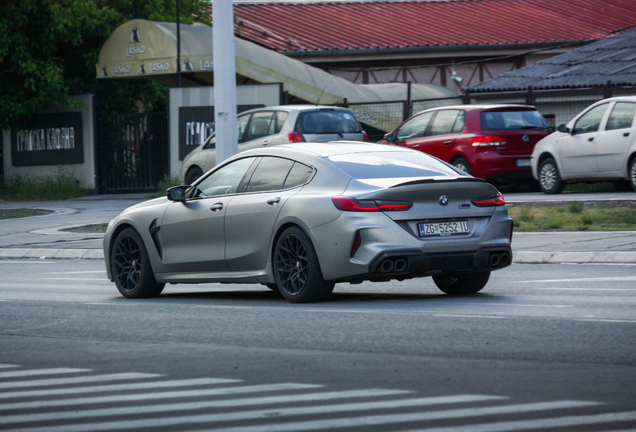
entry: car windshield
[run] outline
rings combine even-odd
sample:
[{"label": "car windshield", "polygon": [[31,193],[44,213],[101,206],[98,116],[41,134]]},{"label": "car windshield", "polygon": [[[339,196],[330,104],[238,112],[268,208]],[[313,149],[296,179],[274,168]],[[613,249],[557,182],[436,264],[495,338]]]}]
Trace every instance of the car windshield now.
[{"label": "car windshield", "polygon": [[331,109],[321,109],[321,110],[301,112],[296,123],[296,130],[303,134],[325,134],[360,133],[361,129],[359,124],[351,112]]},{"label": "car windshield", "polygon": [[359,180],[367,179],[394,178],[437,177],[456,177],[463,174],[442,162],[423,153],[422,152],[387,152],[357,153],[338,155],[327,157],[333,164],[352,177]]},{"label": "car windshield", "polygon": [[486,111],[480,113],[481,121],[482,131],[503,130],[543,129],[549,127],[539,112],[535,110],[522,110],[518,111]]}]

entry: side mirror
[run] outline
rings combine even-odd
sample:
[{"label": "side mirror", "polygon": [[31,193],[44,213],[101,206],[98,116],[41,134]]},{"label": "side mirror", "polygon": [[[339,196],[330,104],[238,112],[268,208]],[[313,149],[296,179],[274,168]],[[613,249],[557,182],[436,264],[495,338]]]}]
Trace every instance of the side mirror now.
[{"label": "side mirror", "polygon": [[166,195],[169,200],[176,202],[184,202],[186,201],[185,194],[186,190],[190,187],[188,186],[176,186],[168,189],[167,190]]},{"label": "side mirror", "polygon": [[571,132],[569,128],[564,124],[562,124],[557,127],[557,129],[558,131],[564,133],[569,133]]},{"label": "side mirror", "polygon": [[393,142],[395,139],[393,132],[392,132],[384,135],[384,139],[388,142]]}]

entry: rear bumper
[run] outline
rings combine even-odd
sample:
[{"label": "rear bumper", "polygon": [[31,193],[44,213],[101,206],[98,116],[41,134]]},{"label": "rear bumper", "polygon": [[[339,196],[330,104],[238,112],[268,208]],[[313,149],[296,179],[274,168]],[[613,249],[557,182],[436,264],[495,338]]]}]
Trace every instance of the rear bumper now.
[{"label": "rear bumper", "polygon": [[502,181],[509,181],[532,180],[532,170],[530,166],[524,167],[517,166],[517,160],[524,159],[530,161],[530,155],[501,155],[492,150],[488,152],[478,153],[474,154],[474,163],[470,165],[472,166],[473,176],[489,180]]},{"label": "rear bumper", "polygon": [[425,253],[419,250],[408,250],[384,252],[372,260],[369,266],[369,273],[343,279],[344,282],[380,281],[387,281],[393,279],[405,279],[437,275],[447,273],[458,273],[501,269],[509,266],[512,262],[512,252],[510,247],[501,246],[485,247],[471,252],[435,253]]}]

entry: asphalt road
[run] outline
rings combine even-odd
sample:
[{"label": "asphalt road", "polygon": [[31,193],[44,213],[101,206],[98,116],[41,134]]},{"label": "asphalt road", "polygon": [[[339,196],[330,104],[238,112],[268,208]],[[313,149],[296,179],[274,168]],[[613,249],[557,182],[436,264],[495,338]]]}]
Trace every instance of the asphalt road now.
[{"label": "asphalt road", "polygon": [[22,260],[0,259],[0,430],[60,431],[87,430],[146,430],[179,431],[210,430],[257,431],[325,430],[346,431],[504,431],[513,430],[624,431],[636,429],[636,278],[633,265],[544,265],[518,264],[494,273],[482,294],[450,298],[440,293],[430,279],[386,283],[337,286],[332,301],[305,305],[288,304],[263,286],[220,285],[168,286],[160,298],[134,301],[124,299],[106,279],[102,260]]}]

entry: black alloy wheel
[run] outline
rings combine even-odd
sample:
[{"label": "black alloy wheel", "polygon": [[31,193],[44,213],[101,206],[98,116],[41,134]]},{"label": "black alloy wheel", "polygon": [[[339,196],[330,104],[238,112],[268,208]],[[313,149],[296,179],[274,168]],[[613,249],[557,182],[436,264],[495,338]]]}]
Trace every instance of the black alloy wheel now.
[{"label": "black alloy wheel", "polygon": [[434,282],[441,291],[450,295],[473,294],[478,292],[485,287],[489,279],[491,272],[490,270],[466,273],[452,274],[433,276]]},{"label": "black alloy wheel", "polygon": [[186,184],[186,185],[190,185],[200,178],[203,174],[202,170],[198,167],[194,167],[190,168],[187,173],[184,180]]},{"label": "black alloy wheel", "polygon": [[117,288],[124,297],[131,298],[145,298],[158,296],[166,285],[157,283],[151,268],[147,252],[140,235],[133,228],[126,228],[116,238],[111,255],[111,267]]},{"label": "black alloy wheel", "polygon": [[296,227],[290,227],[285,230],[277,241],[274,253],[274,271],[278,289],[284,298],[291,302],[300,303],[324,300],[331,294],[335,285],[323,279],[316,253],[310,240],[302,230]]}]

